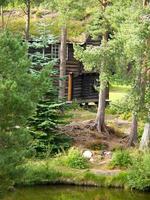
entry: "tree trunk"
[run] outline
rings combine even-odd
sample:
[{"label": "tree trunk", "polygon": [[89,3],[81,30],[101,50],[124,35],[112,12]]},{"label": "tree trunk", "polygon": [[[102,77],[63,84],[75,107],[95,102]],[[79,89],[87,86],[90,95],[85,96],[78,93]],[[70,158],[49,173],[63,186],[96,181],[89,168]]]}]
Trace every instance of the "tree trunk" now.
[{"label": "tree trunk", "polygon": [[[96,124],[98,132],[103,133],[107,133],[106,127],[105,124],[105,114],[106,98],[107,87],[107,83],[104,79],[103,81],[104,76],[103,78],[104,70],[104,66],[101,66],[100,79],[100,87],[99,98],[98,109],[96,119]],[[108,35],[107,31],[103,34],[103,38],[102,39],[104,43],[104,45],[106,45],[108,40]],[[104,13],[107,6],[107,0],[104,0],[101,2],[102,4],[103,11]],[[102,64],[105,65],[105,63]]]},{"label": "tree trunk", "polygon": [[146,123],[145,125],[143,134],[141,139],[140,146],[140,150],[146,150],[150,148],[150,123]]},{"label": "tree trunk", "polygon": [[5,26],[4,21],[4,13],[3,6],[1,6],[1,17],[2,29],[4,29],[4,24]]},{"label": "tree trunk", "polygon": [[30,0],[26,0],[26,20],[25,33],[25,39],[28,40],[29,40],[30,34],[30,20],[31,8],[31,4]]},{"label": "tree trunk", "polygon": [[137,114],[134,114],[133,112],[132,117],[131,130],[129,142],[128,146],[135,146],[137,144],[138,138],[138,134],[137,129],[138,125]]},{"label": "tree trunk", "polygon": [[[144,130],[141,140],[139,149],[140,147],[140,150],[146,150],[150,148],[150,113],[148,113],[148,123],[145,124]],[[147,0],[143,0],[143,7],[146,7],[149,3],[149,1]],[[145,67],[144,74],[147,73],[146,69]],[[142,88],[142,92],[143,90],[144,89],[145,92],[145,88],[146,87]]]},{"label": "tree trunk", "polygon": [[66,57],[67,43],[66,45],[67,41],[67,27],[65,26],[64,25],[61,29],[61,40],[60,55],[60,69],[59,84],[59,99],[64,99],[65,95],[66,83]]},{"label": "tree trunk", "polygon": [[106,100],[105,102],[106,98],[106,93],[107,89],[106,85],[104,88],[100,89],[99,96],[99,101],[97,114],[96,121],[97,128],[98,132],[102,132],[101,133],[105,131],[105,110]]},{"label": "tree trunk", "polygon": [[149,1],[147,0],[143,0],[143,7],[148,5],[149,3]]}]

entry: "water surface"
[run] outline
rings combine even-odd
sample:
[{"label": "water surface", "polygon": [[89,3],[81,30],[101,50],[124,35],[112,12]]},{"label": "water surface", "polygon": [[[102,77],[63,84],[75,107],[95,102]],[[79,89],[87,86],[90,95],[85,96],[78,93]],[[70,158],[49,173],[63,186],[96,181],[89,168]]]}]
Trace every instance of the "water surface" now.
[{"label": "water surface", "polygon": [[88,187],[84,187],[66,186],[40,186],[36,187],[31,187],[19,188],[14,192],[12,192],[8,193],[4,200],[150,200],[150,193],[142,193],[127,191],[116,189],[108,189]]}]

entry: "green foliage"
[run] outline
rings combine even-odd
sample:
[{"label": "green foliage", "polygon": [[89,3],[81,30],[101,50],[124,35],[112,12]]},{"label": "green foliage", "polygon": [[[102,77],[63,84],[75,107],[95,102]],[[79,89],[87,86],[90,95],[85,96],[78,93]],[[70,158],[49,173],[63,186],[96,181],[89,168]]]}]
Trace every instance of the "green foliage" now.
[{"label": "green foliage", "polygon": [[[64,124],[67,117],[63,111],[65,104],[61,102],[58,102],[57,97],[57,90],[52,83],[52,81],[55,82],[54,78],[52,78],[49,86],[49,90],[39,103],[38,103],[36,111],[33,116],[29,120],[29,128],[34,140],[33,141],[32,147],[36,152],[36,156],[41,157],[46,157],[50,155],[50,154],[54,154],[59,152],[69,147],[70,145],[70,138],[62,134],[58,128],[59,124]],[[51,67],[54,62],[51,58],[50,55],[45,53],[45,49],[47,48],[49,44],[56,42],[56,38],[48,34],[46,28],[46,24],[42,23],[39,26],[39,32],[41,36],[38,38],[34,38],[32,43],[28,43],[31,49],[30,56],[32,62],[32,66],[30,70],[32,73],[39,74],[40,70],[50,65]],[[51,68],[51,76],[57,73]],[[37,50],[32,54],[32,49]]]},{"label": "green foliage", "polygon": [[62,24],[65,23],[71,19],[81,19],[84,15],[87,6],[87,2],[88,4],[89,0],[81,0],[77,1],[71,0],[65,0],[61,1],[61,3],[60,4],[60,0],[52,0],[54,1],[49,2],[51,1],[45,1],[46,7],[48,6],[57,12],[58,12],[60,20]]},{"label": "green foliage", "polygon": [[113,168],[116,167],[125,167],[125,168],[129,167],[132,163],[132,157],[131,157],[129,152],[126,150],[119,150],[115,152],[114,151],[111,163],[111,165]]},{"label": "green foliage", "polygon": [[0,63],[1,71],[0,88],[1,92],[0,99],[0,108],[1,112],[0,117],[1,125],[1,129],[10,130],[17,125],[20,126],[25,124],[28,116],[30,116],[35,108],[37,100],[39,100],[42,92],[48,89],[49,82],[48,78],[49,72],[49,68],[46,68],[36,75],[30,73],[26,73],[29,71],[30,63],[27,53],[27,45],[22,43],[21,39],[16,37],[17,38],[11,39],[15,36],[9,33],[2,33],[0,43],[1,47],[0,52]]},{"label": "green foliage", "polygon": [[49,82],[49,68],[46,68],[36,75],[29,73],[30,61],[27,54],[27,47],[26,43],[23,43],[21,38],[8,32],[0,33],[0,72],[1,70],[0,79],[0,123],[0,179],[4,181],[0,183],[0,188],[6,183],[5,187],[14,183],[14,180],[17,176],[17,168],[25,158],[27,153],[28,153],[27,149],[30,145],[29,135],[26,126],[27,121],[28,117],[32,115],[36,107],[36,104],[39,100],[43,94],[48,88]]},{"label": "green foliage", "polygon": [[96,185],[104,187],[114,187],[121,188],[125,187],[125,186],[127,182],[127,174],[128,173],[124,172],[114,175],[94,174],[89,171],[90,170],[70,169],[70,167],[66,167],[62,166],[62,163],[55,162],[52,158],[48,160],[44,160],[40,161],[40,160],[28,162],[25,166],[23,166],[25,173],[22,179],[18,180],[17,184],[21,185],[31,185],[56,183],[82,185],[90,185],[94,186]]},{"label": "green foliage", "polygon": [[[47,53],[46,52],[46,48],[48,48],[50,44],[56,43],[57,41],[55,36],[49,34],[48,27],[46,26],[48,26],[44,21],[40,21],[38,24],[38,31],[39,37],[35,37],[30,43],[29,41],[29,55],[31,59],[32,63],[32,67],[31,70],[35,72],[37,72],[41,69],[46,67],[47,66],[53,66],[55,62],[55,61],[51,59],[51,55]],[[54,74],[54,70],[51,70],[51,74]]]},{"label": "green foliage", "polygon": [[24,175],[20,181],[19,179],[17,183],[27,185],[34,185],[42,183],[46,183],[47,179],[50,183],[50,181],[55,181],[55,179],[58,179],[62,174],[61,172],[57,171],[53,168],[51,167],[47,161],[41,163],[40,161],[38,162],[30,162],[28,163],[24,166],[23,167],[25,171]]},{"label": "green foliage", "polygon": [[55,154],[64,150],[70,147],[71,141],[71,139],[67,136],[62,133],[61,132],[58,128],[59,125],[64,124],[65,124],[68,117],[63,111],[64,107],[64,103],[57,103],[57,102],[56,98],[52,99],[52,93],[50,93],[50,95],[46,97],[42,101],[41,100],[37,106],[37,109],[35,114],[29,121],[29,127],[31,134],[34,138],[32,146],[33,149],[36,150],[36,156],[41,157],[46,157],[52,154]]},{"label": "green foliage", "polygon": [[129,173],[128,178],[128,182],[130,187],[135,189],[142,190],[150,190],[150,154],[149,152],[141,155],[138,155],[134,161]]},{"label": "green foliage", "polygon": [[127,95],[126,97],[122,98],[121,101],[119,100],[115,102],[111,103],[110,102],[109,108],[109,112],[113,114],[120,114],[129,113],[130,111],[129,103],[129,99]]},{"label": "green foliage", "polygon": [[66,161],[65,161],[67,166],[73,168],[79,169],[83,169],[88,168],[88,163],[86,159],[82,157],[82,156],[79,150],[75,148],[71,148],[68,153],[67,158],[66,156]]}]

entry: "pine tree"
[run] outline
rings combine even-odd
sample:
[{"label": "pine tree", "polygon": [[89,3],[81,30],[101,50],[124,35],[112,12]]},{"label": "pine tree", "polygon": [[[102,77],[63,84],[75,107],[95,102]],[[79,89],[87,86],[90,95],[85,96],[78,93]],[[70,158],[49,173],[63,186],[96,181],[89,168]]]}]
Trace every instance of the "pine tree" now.
[{"label": "pine tree", "polygon": [[30,143],[30,136],[29,132],[26,127],[28,118],[33,114],[36,108],[36,104],[40,99],[43,94],[48,90],[49,86],[49,68],[46,68],[37,74],[29,73],[29,69],[31,64],[28,58],[27,49],[27,44],[22,42],[21,38],[8,32],[0,33],[0,98],[0,161],[0,179],[4,181],[0,183],[0,189],[2,185],[3,186],[7,187],[14,184],[14,181],[19,174],[17,174],[17,170],[19,166],[24,160],[29,149]]}]

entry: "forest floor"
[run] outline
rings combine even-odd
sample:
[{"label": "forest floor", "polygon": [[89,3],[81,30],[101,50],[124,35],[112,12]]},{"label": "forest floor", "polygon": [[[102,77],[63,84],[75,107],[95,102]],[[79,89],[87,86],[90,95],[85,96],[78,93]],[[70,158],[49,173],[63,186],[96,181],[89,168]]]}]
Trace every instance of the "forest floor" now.
[{"label": "forest floor", "polygon": [[[101,150],[114,150],[118,148],[123,148],[126,146],[125,141],[125,139],[128,135],[130,127],[130,122],[126,120],[120,119],[116,116],[108,115],[106,116],[106,120],[108,125],[109,135],[101,134],[94,128],[93,129],[94,120],[96,115],[92,114],[93,118],[84,121],[82,117],[77,117],[77,119],[73,119],[71,123],[61,128],[66,135],[70,136],[73,140],[73,145],[84,149]],[[81,115],[85,114],[86,118],[90,116],[89,115],[88,111],[86,111],[80,110],[82,111],[76,110],[78,111],[74,111],[74,114],[78,112],[79,116],[81,111]]]},{"label": "forest floor", "polygon": [[[92,172],[98,173],[105,174],[105,172],[109,174],[114,173],[118,173],[118,170],[113,170],[113,171],[109,169],[109,164],[112,157],[112,151],[119,149],[125,149],[127,145],[127,139],[130,131],[131,121],[122,119],[119,115],[115,114],[106,114],[106,122],[110,135],[101,134],[93,127],[94,121],[96,117],[96,106],[91,105],[87,108],[76,108],[68,112],[72,115],[70,123],[65,126],[61,127],[61,131],[72,138],[73,142],[73,146],[77,147],[83,152],[89,149],[92,153],[91,166]],[[117,100],[121,99],[126,95],[128,91],[128,87],[116,87],[116,86],[111,89],[110,94],[110,99],[113,103]]]},{"label": "forest floor", "polygon": [[[96,106],[92,104],[88,107],[80,107],[74,103],[71,108],[67,110],[67,114],[70,116],[67,124],[60,127],[61,131],[65,134],[72,138],[72,146],[79,149],[81,153],[88,150],[92,153],[92,157],[90,158],[88,163],[89,167],[86,169],[76,169],[69,167],[64,164],[66,157],[66,151],[55,158],[50,158],[42,160],[32,160],[27,163],[26,168],[26,173],[24,179],[17,184],[22,185],[51,184],[62,184],[85,185],[92,186],[115,187],[119,187],[124,188],[127,183],[127,169],[121,168],[120,170],[118,167],[112,168],[111,162],[114,150],[126,148],[126,140],[129,133],[130,125],[130,121],[122,119],[119,115],[115,114],[110,114],[110,111],[106,115],[106,123],[110,130],[110,134],[106,135],[100,134],[97,130],[92,128],[96,115]],[[112,102],[122,98],[127,93],[127,89],[123,90],[122,87],[116,88],[116,87],[111,90],[110,94],[110,98]]]},{"label": "forest floor", "polygon": [[[112,115],[108,115],[107,114],[106,119],[110,133],[109,135],[103,135],[99,133],[96,129],[91,128],[94,122],[95,117],[97,113],[91,113],[91,112],[87,110],[82,109],[80,110],[74,110],[74,115],[71,123],[61,128],[61,129],[64,133],[72,138],[73,142],[73,146],[77,147],[78,148],[83,152],[89,149],[92,153],[91,166],[92,172],[103,174],[107,173],[108,174],[114,174],[119,172],[121,170],[110,170],[109,168],[109,164],[112,157],[112,153],[114,150],[121,149],[125,149],[130,128],[130,123],[129,121],[120,119],[118,116]],[[87,119],[85,120],[82,119]]]}]

